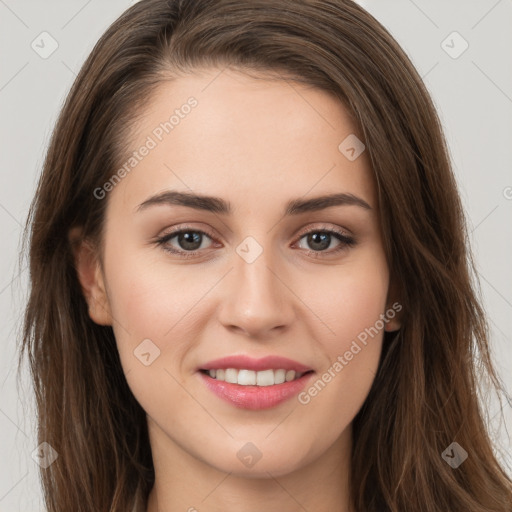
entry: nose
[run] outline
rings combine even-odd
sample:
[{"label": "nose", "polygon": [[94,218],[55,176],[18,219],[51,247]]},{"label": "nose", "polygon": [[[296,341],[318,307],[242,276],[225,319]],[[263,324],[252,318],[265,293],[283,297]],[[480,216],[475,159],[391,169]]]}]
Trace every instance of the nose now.
[{"label": "nose", "polygon": [[271,250],[264,250],[254,261],[249,262],[235,252],[233,260],[234,268],[226,277],[222,289],[222,297],[218,316],[219,320],[227,329],[241,333],[249,337],[262,338],[281,334],[292,323],[294,316],[293,294],[282,269],[271,256]]}]

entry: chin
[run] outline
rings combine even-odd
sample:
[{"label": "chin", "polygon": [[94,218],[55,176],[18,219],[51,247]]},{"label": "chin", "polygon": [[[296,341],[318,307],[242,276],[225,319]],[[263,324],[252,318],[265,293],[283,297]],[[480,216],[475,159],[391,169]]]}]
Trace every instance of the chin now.
[{"label": "chin", "polygon": [[240,448],[237,446],[234,457],[227,456],[225,451],[223,457],[205,461],[218,470],[226,473],[230,473],[234,476],[242,478],[268,479],[270,475],[276,477],[289,474],[307,465],[310,461],[307,457],[307,453],[301,454],[297,449],[285,450],[276,450],[271,447],[264,448],[260,451],[252,443],[247,442]]}]

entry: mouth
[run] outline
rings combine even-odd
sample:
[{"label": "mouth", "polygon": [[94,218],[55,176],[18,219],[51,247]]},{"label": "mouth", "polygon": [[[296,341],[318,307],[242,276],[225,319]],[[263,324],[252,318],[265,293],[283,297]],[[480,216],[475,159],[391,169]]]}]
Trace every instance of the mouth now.
[{"label": "mouth", "polygon": [[315,373],[312,369],[304,372],[298,372],[281,368],[276,370],[269,369],[256,371],[252,370],[232,368],[225,368],[213,369],[200,369],[197,373],[206,388],[223,401],[236,408],[257,411],[273,408],[291,399],[302,391]]},{"label": "mouth", "polygon": [[197,370],[197,373],[208,390],[224,401],[237,408],[252,410],[270,409],[290,399],[302,390],[315,372],[312,368],[293,360],[275,355],[271,355],[258,359],[245,355],[233,355],[202,364]]},{"label": "mouth", "polygon": [[314,372],[311,370],[301,372],[293,370],[287,370],[282,368],[278,369],[269,369],[257,371],[248,369],[226,368],[221,368],[217,369],[201,369],[200,372],[214,380],[242,386],[250,386],[265,387],[278,385],[298,380],[304,376]]}]

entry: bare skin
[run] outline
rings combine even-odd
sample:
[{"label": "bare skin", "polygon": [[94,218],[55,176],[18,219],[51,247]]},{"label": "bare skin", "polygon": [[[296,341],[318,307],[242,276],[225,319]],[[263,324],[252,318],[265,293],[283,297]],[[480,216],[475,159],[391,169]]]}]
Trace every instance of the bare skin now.
[{"label": "bare skin", "polygon": [[[207,69],[161,85],[135,130],[133,148],[140,148],[163,120],[193,96],[198,103],[107,195],[108,204],[102,269],[85,243],[77,253],[77,268],[94,323],[112,325],[126,378],[137,400],[147,413],[156,479],[146,512],[204,511],[240,512],[351,511],[349,487],[352,421],[367,397],[378,366],[384,332],[399,329],[399,314],[387,322],[324,386],[301,402],[296,396],[270,409],[246,410],[220,399],[205,386],[197,368],[218,357],[243,354],[256,358],[274,354],[296,360],[314,370],[306,391],[347,352],[358,335],[377,322],[396,300],[383,247],[375,186],[366,152],[351,162],[337,147],[350,134],[359,135],[341,103],[323,91],[290,82],[252,78],[232,70]],[[230,202],[232,214],[203,211],[180,205],[158,204],[137,210],[141,203],[166,189],[218,197]],[[285,205],[292,199],[305,200],[332,193],[352,194],[370,205],[344,204],[293,215],[284,215]],[[176,236],[160,246],[154,240],[182,226],[191,234],[206,230],[214,236],[196,234],[201,245],[191,250]],[[161,351],[147,366],[133,354],[146,338]],[[236,454],[250,442],[262,457],[249,468]],[[351,245],[331,235],[319,250],[320,233],[334,229],[356,241]],[[255,252],[259,246],[263,252],[250,264],[236,249],[243,246]],[[195,254],[188,258],[167,252],[164,247]],[[314,241],[306,234],[317,233]]]}]

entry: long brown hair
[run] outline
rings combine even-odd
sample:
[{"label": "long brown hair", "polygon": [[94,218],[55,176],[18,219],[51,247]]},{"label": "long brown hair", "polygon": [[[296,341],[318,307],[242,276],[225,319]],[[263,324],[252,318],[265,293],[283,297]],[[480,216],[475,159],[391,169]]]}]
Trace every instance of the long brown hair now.
[{"label": "long brown hair", "polygon": [[[49,512],[88,511],[129,512],[136,503],[143,509],[155,478],[144,412],[130,391],[121,368],[112,328],[91,322],[74,266],[69,230],[78,225],[101,254],[103,225],[108,199],[98,201],[93,192],[114,174],[130,145],[130,133],[157,85],[201,66],[228,67],[308,84],[335,95],[344,104],[364,138],[378,190],[383,236],[391,274],[399,284],[403,318],[399,336],[385,338],[378,372],[368,397],[353,422],[352,493],[355,509],[366,512],[433,511],[499,512],[512,511],[512,482],[495,458],[478,393],[484,378],[497,390],[504,390],[491,362],[486,319],[480,304],[464,217],[440,122],[426,88],[407,56],[383,26],[357,4],[346,0],[142,0],[126,11],[102,36],[83,66],[65,102],[51,138],[39,184],[27,218],[24,248],[29,240],[30,294],[25,316],[19,364],[27,354],[36,392],[39,442],[48,441],[60,458],[41,473],[45,499]],[[455,441],[470,455],[454,470],[441,455]]]}]

